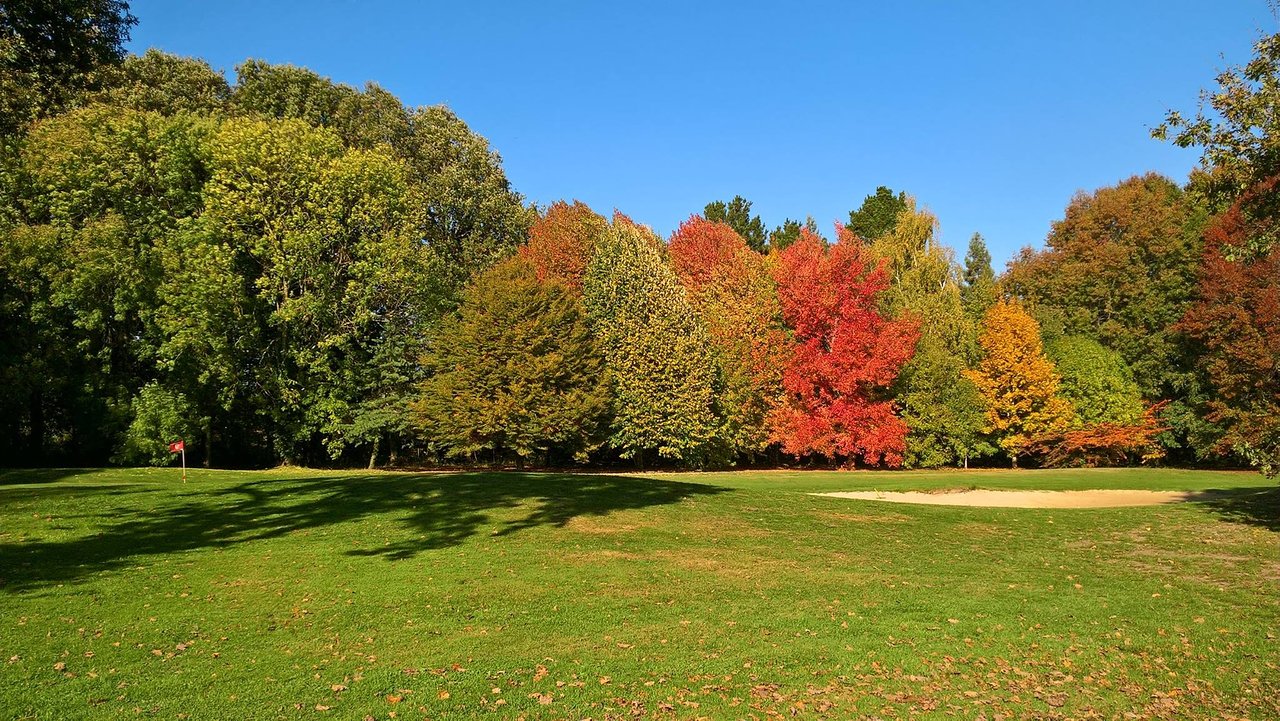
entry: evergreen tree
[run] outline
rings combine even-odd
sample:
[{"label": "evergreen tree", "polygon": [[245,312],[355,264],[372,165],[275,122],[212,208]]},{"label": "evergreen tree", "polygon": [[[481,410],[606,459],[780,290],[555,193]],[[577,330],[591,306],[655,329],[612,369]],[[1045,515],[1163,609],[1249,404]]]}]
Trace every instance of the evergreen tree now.
[{"label": "evergreen tree", "polygon": [[866,196],[859,208],[850,212],[847,229],[865,241],[873,241],[893,230],[902,211],[907,209],[909,205],[908,198],[905,192],[895,193],[886,186],[878,186],[874,194]]},{"label": "evergreen tree", "polygon": [[976,323],[997,299],[997,285],[990,254],[980,233],[974,233],[970,240],[964,259],[962,299],[966,314]]},{"label": "evergreen tree", "polygon": [[759,216],[751,216],[751,202],[740,196],[736,196],[727,203],[723,201],[715,201],[705,206],[703,217],[708,221],[726,224],[739,234],[750,249],[758,253],[764,253],[766,249],[766,233],[764,225]]}]

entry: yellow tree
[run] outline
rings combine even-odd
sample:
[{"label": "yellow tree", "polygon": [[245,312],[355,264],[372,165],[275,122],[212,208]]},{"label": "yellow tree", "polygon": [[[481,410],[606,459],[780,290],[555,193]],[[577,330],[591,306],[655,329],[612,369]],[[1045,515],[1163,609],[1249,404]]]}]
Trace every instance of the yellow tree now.
[{"label": "yellow tree", "polygon": [[1000,444],[1010,455],[1015,468],[1018,456],[1034,437],[1046,433],[1064,430],[1073,420],[1070,402],[1058,395],[1060,379],[1053,365],[1044,353],[1038,323],[1016,302],[1000,301],[991,307],[984,316],[979,337],[984,356],[977,368],[965,374],[979,389],[986,406],[988,432],[995,434]]}]

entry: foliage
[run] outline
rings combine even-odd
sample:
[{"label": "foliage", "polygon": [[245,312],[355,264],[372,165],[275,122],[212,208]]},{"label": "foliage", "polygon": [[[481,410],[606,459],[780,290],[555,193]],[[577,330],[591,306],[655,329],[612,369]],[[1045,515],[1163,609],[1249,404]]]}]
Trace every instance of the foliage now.
[{"label": "foliage", "polygon": [[1193,300],[1196,292],[1196,271],[1201,251],[1200,231],[1206,213],[1194,199],[1166,178],[1152,174],[1131,178],[1115,186],[1077,195],[1067,208],[1065,218],[1055,223],[1043,252],[1026,251],[1012,262],[1004,280],[1004,288],[1023,300],[1042,323],[1060,325],[1062,333],[1089,336],[1123,356],[1147,401],[1172,400],[1165,416],[1191,422],[1174,426],[1164,437],[1167,447],[1194,446],[1204,433],[1190,408],[1194,389],[1192,353],[1174,327]]},{"label": "foliage", "polygon": [[1146,408],[1137,419],[1127,422],[1102,422],[1062,431],[1050,432],[1034,438],[1028,446],[1029,451],[1041,455],[1041,463],[1046,467],[1119,465],[1134,457],[1143,462],[1158,460],[1165,455],[1157,436],[1166,429],[1157,416],[1165,404],[1161,402]]},{"label": "foliage", "polygon": [[769,233],[768,246],[770,250],[780,252],[791,246],[799,239],[803,225],[798,221],[788,218],[782,224]]},{"label": "foliage", "polygon": [[576,199],[571,206],[562,200],[551,204],[530,229],[528,242],[520,247],[519,253],[531,262],[541,280],[557,279],[576,292],[581,292],[582,282],[588,263],[599,240],[608,230],[608,222]]},{"label": "foliage", "polygon": [[979,389],[986,406],[987,421],[986,432],[994,434],[1001,448],[1009,453],[1015,466],[1019,455],[1025,452],[1034,438],[1066,429],[1072,422],[1071,404],[1058,395],[1060,380],[1052,364],[1044,355],[1038,323],[1016,302],[1000,301],[991,307],[983,318],[979,340],[984,355],[977,368],[964,374]]},{"label": "foliage", "polygon": [[732,228],[743,240],[750,249],[758,253],[765,253],[766,234],[764,226],[759,216],[751,216],[751,202],[740,196],[735,195],[733,199],[727,203],[723,201],[715,201],[705,206],[703,216],[710,222],[722,223]]},{"label": "foliage", "polygon": [[689,293],[689,299],[706,325],[717,366],[724,377],[717,404],[724,421],[722,437],[732,452],[749,456],[764,450],[770,442],[767,418],[781,394],[781,374],[789,344],[769,259],[751,251],[731,226],[694,217],[682,224],[670,239],[669,250],[672,266]]},{"label": "foliage", "polygon": [[592,330],[603,353],[612,384],[613,426],[609,443],[624,458],[634,458],[642,464],[646,453],[692,463],[705,462],[721,429],[714,407],[717,379],[706,329],[690,304],[684,288],[664,257],[661,240],[618,213],[606,234],[599,241],[584,276],[583,295]]},{"label": "foliage", "polygon": [[[1170,138],[1180,147],[1199,147],[1203,149],[1202,163],[1213,172],[1209,178],[1211,187],[1231,199],[1239,196],[1251,187],[1280,173],[1280,98],[1280,32],[1259,39],[1254,46],[1254,55],[1246,65],[1229,67],[1217,75],[1217,88],[1213,91],[1201,90],[1200,105],[1194,117],[1187,117],[1177,110],[1168,112],[1164,121],[1152,130],[1152,137],[1163,140]],[[1261,244],[1253,250],[1260,253],[1276,241],[1275,235],[1252,239]]]},{"label": "foliage", "polygon": [[60,110],[76,92],[93,86],[94,69],[117,63],[123,58],[131,27],[137,22],[125,0],[7,0],[0,8],[0,136],[18,133],[34,120]]},{"label": "foliage", "polygon": [[937,220],[930,212],[916,209],[915,201],[908,197],[894,225],[869,245],[872,252],[886,261],[891,274],[891,284],[881,296],[881,305],[889,316],[908,315],[918,321],[920,333],[919,349],[904,368],[892,391],[908,427],[906,463],[915,467],[965,463],[971,457],[990,453],[991,447],[982,438],[983,412],[972,383],[961,377],[968,359],[976,355],[976,332],[974,323],[965,313],[960,276],[950,250],[936,241]]},{"label": "foliage", "polygon": [[841,227],[836,245],[828,247],[808,231],[781,255],[775,273],[784,319],[796,334],[790,358],[783,373],[784,403],[769,415],[774,438],[788,454],[815,455],[896,466],[902,462],[907,429],[885,396],[904,364],[911,358],[917,337],[916,322],[908,319],[888,320],[879,309],[880,295],[889,287],[889,272],[857,237]]},{"label": "foliage", "polygon": [[846,228],[864,241],[873,241],[892,231],[898,222],[903,211],[914,207],[905,192],[894,194],[892,190],[884,186],[878,186],[874,194],[866,196],[858,209],[850,212],[849,221]]},{"label": "foliage", "polygon": [[963,358],[950,350],[936,337],[922,336],[911,361],[904,367],[895,387],[895,399],[901,409],[901,417],[908,427],[904,465],[913,468],[926,468],[960,464],[967,466],[970,460],[995,453],[996,449],[987,439],[985,403],[976,386],[964,374],[966,366]]},{"label": "foliage", "polygon": [[428,439],[444,448],[449,456],[464,457],[492,451],[499,458],[510,452],[521,462],[553,451],[582,460],[597,444],[609,403],[603,361],[598,355],[577,296],[558,280],[541,281],[530,262],[517,257],[500,264],[478,277],[465,291],[459,311],[441,327],[424,363],[430,373],[415,408]]},{"label": "foliage", "polygon": [[1205,235],[1205,253],[1199,281],[1199,299],[1187,311],[1178,327],[1204,348],[1197,364],[1213,391],[1206,403],[1210,420],[1221,425],[1223,431],[1218,444],[1221,451],[1234,451],[1267,474],[1280,472],[1280,346],[1280,245],[1273,245],[1265,255],[1243,256],[1228,251],[1248,244],[1250,239],[1280,230],[1280,218],[1256,207],[1254,199],[1273,197],[1280,182],[1279,177],[1258,185],[1215,220]]},{"label": "foliage", "polygon": [[1106,348],[1090,337],[1069,335],[1057,338],[1047,343],[1045,349],[1061,378],[1061,395],[1071,402],[1077,423],[1084,425],[1112,424],[1121,426],[1135,424],[1145,412],[1140,390],[1133,378],[1133,374],[1119,354]]},{"label": "foliage", "polygon": [[133,401],[132,415],[133,419],[124,435],[123,444],[114,460],[121,463],[160,466],[173,464],[174,454],[168,448],[169,443],[180,440],[188,440],[195,436],[199,424],[191,418],[190,405],[185,396],[152,383],[143,387]]},{"label": "foliage", "polygon": [[142,55],[129,55],[120,65],[107,65],[97,71],[96,89],[86,93],[83,98],[84,103],[102,103],[115,106],[170,115],[181,113],[208,115],[224,112],[228,109],[232,90],[224,76],[203,60],[174,55],[150,48]]},{"label": "foliage", "polygon": [[975,322],[981,319],[989,307],[995,303],[998,297],[998,288],[990,254],[980,233],[974,233],[969,242],[965,256],[962,274],[962,301],[966,314]]}]

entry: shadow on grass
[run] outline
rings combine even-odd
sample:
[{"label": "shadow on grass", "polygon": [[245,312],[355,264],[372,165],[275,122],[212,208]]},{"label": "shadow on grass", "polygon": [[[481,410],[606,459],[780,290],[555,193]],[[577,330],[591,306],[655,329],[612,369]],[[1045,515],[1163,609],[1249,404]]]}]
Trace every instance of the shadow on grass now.
[{"label": "shadow on grass", "polygon": [[1280,532],[1280,487],[1256,489],[1211,490],[1196,494],[1191,500],[1201,506],[1208,509],[1223,519],[1228,521],[1258,526],[1274,531]]},{"label": "shadow on grass", "polygon": [[[0,590],[7,592],[30,590],[61,582],[72,582],[138,562],[139,558],[202,549],[223,548],[250,541],[278,538],[294,532],[352,522],[387,513],[402,526],[400,541],[373,549],[350,548],[349,555],[378,556],[392,560],[410,558],[421,552],[459,545],[485,525],[492,535],[503,536],[541,526],[563,526],[575,517],[675,503],[690,497],[723,493],[725,488],[663,480],[595,475],[553,475],[506,473],[461,473],[441,475],[374,475],[258,480],[212,490],[184,492],[170,505],[140,504],[121,506],[101,503],[110,489],[83,488],[84,507],[102,509],[74,517],[80,530],[90,526],[91,534],[67,540],[0,543]],[[493,530],[489,514],[498,509],[519,507],[530,503],[533,509],[519,519],[502,522]],[[351,538],[360,538],[358,527],[351,531]]]},{"label": "shadow on grass", "polygon": [[100,473],[102,469],[67,468],[38,468],[10,469],[0,468],[0,487],[14,485],[30,485],[54,483],[77,476]]}]

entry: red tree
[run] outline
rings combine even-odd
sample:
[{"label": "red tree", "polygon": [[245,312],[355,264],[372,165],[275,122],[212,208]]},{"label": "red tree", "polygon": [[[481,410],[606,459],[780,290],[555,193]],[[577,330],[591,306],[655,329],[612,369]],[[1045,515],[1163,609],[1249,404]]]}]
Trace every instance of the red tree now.
[{"label": "red tree", "polygon": [[1280,212],[1276,207],[1277,187],[1280,183],[1279,176],[1257,186],[1216,219],[1205,235],[1204,259],[1200,271],[1200,299],[1187,312],[1178,327],[1204,348],[1199,362],[1214,390],[1207,418],[1223,427],[1220,450],[1237,452],[1269,474],[1280,470],[1280,239]]},{"label": "red tree", "polygon": [[608,227],[605,219],[592,211],[587,205],[575,200],[572,205],[562,201],[554,202],[532,226],[528,243],[520,248],[520,253],[533,264],[539,280],[557,278],[576,291],[580,291],[585,270],[596,242]]},{"label": "red tree", "polygon": [[904,364],[913,356],[919,328],[914,319],[887,319],[878,310],[877,297],[889,284],[889,272],[852,233],[838,226],[838,242],[829,248],[806,229],[798,241],[781,253],[775,273],[784,317],[796,338],[782,378],[787,399],[769,416],[774,437],[790,455],[818,454],[892,466],[900,466],[907,430],[886,394]]}]

